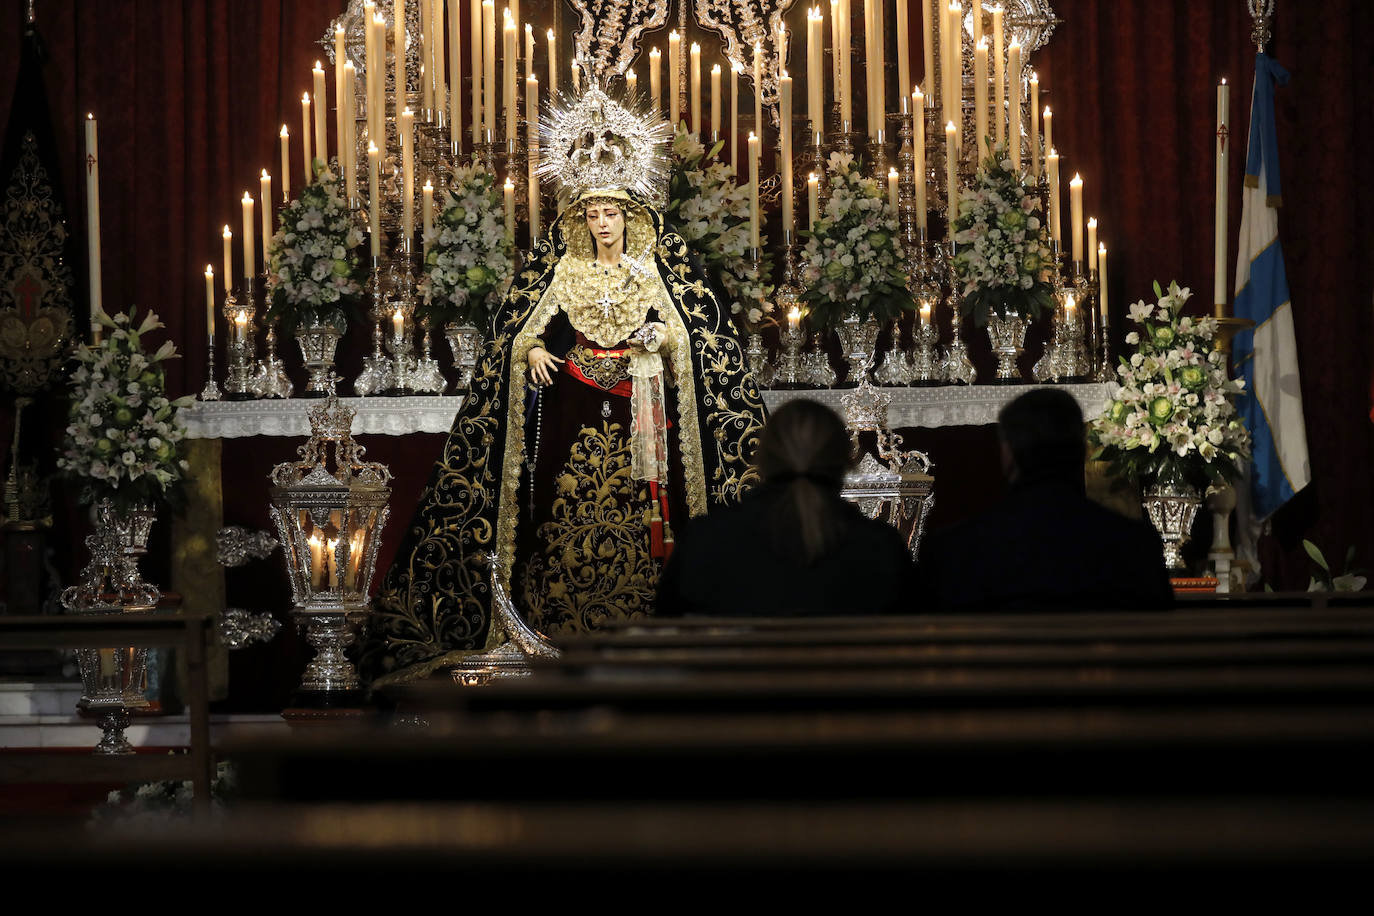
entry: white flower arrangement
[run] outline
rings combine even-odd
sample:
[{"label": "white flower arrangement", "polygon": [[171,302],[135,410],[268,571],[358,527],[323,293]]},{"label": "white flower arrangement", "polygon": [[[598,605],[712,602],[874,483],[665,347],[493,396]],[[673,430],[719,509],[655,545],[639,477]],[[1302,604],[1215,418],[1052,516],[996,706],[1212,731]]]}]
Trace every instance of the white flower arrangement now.
[{"label": "white flower arrangement", "polygon": [[[723,141],[709,150],[680,123],[669,152],[672,165],[666,213],[673,218],[676,229],[708,269],[717,272],[729,302],[730,313],[738,317],[750,332],[775,323],[774,286],[767,281],[771,265],[766,253],[757,269],[749,257],[749,189],[737,185],[734,167],[716,159]],[[761,235],[761,247],[766,238]]]},{"label": "white flower arrangement", "polygon": [[957,250],[954,260],[955,275],[961,286],[962,311],[979,326],[985,326],[991,313],[1006,318],[1009,312],[1031,320],[1053,305],[1053,289],[1048,273],[1054,264],[1038,196],[1034,194],[1007,155],[1005,146],[995,146],[976,177],[973,187],[961,190],[954,226]]},{"label": "white flower arrangement", "polygon": [[142,336],[164,327],[152,311],[135,328],[131,312],[96,316],[108,333],[100,344],[80,346],[76,354],[78,364],[71,376],[71,404],[58,469],[82,483],[81,500],[92,503],[108,497],[120,512],[137,505],[176,499],[190,465],[180,456],[186,429],[177,412],[192,403],[190,396],[172,400],[166,398],[163,362],[177,355],[172,341],[165,341],[151,356],[143,351]]},{"label": "white flower arrangement", "polygon": [[898,218],[878,180],[861,175],[852,155],[833,152],[827,164],[830,194],[811,233],[802,253],[804,300],[809,303],[809,319],[815,328],[831,328],[850,315],[886,320],[913,306],[906,285]]},{"label": "white flower arrangement", "polygon": [[513,245],[506,231],[503,193],[494,174],[480,165],[456,168],[443,204],[426,239],[428,247],[420,289],[425,303],[416,310],[417,316],[439,326],[450,323],[485,326],[501,300],[514,269]]},{"label": "white flower arrangement", "polygon": [[1138,349],[1117,368],[1121,387],[1090,428],[1090,438],[1098,448],[1097,456],[1111,462],[1114,473],[1155,482],[1182,482],[1197,486],[1236,478],[1240,462],[1250,455],[1250,437],[1232,402],[1243,389],[1243,381],[1229,378],[1224,352],[1214,349],[1217,320],[1180,314],[1191,292],[1171,282],[1166,294],[1155,283],[1157,305],[1141,301],[1129,307],[1129,315],[1142,329],[1128,333],[1125,341]]},{"label": "white flower arrangement", "polygon": [[[194,812],[194,786],[192,780],[160,780],[132,785],[122,790],[112,790],[107,794],[105,802],[93,811],[89,823],[93,829],[110,824],[160,826],[174,820],[189,818]],[[236,798],[238,790],[238,778],[232,762],[222,760],[217,762],[210,786],[210,813],[217,818],[228,814]]]},{"label": "white flower arrangement", "polygon": [[280,227],[268,244],[268,294],[271,304],[265,318],[279,322],[288,333],[306,316],[321,319],[351,303],[362,293],[360,270],[354,250],[362,241],[362,235],[352,219],[335,173],[322,167],[315,181],[305,187],[298,198],[286,206],[280,216]]}]

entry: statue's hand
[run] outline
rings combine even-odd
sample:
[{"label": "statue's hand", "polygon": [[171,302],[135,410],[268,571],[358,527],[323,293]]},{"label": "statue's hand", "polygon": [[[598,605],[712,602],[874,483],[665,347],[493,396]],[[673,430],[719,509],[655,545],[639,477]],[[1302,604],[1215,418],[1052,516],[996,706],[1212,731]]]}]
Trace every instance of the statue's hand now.
[{"label": "statue's hand", "polygon": [[530,376],[539,386],[547,386],[552,385],[559,366],[566,361],[553,356],[544,348],[535,346],[528,351],[527,361],[530,369]]},{"label": "statue's hand", "polygon": [[630,336],[629,340],[630,344],[648,352],[656,352],[667,337],[667,328],[664,322],[649,322],[634,331]]}]

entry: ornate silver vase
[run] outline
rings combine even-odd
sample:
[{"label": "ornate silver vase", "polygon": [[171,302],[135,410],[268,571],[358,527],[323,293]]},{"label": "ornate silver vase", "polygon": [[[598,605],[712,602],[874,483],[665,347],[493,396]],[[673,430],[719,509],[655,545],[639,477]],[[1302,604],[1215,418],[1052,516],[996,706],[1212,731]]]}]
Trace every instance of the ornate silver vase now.
[{"label": "ornate silver vase", "polygon": [[458,378],[455,385],[455,391],[465,391],[469,388],[479,355],[481,334],[476,326],[451,323],[444,326],[444,331],[453,355],[454,365],[458,373]]},{"label": "ornate silver vase", "polygon": [[[119,512],[108,498],[95,505],[93,533],[85,539],[92,555],[77,584],[63,591],[60,601],[67,611],[80,614],[98,614],[151,611],[162,597],[159,588],[143,581],[137,560],[145,554],[156,511],[151,506],[141,505]],[[84,689],[78,707],[100,712],[103,737],[94,749],[96,754],[126,754],[134,752],[123,733],[129,722],[128,709],[148,706],[145,695],[147,650],[143,647],[82,648],[76,651]]]},{"label": "ornate silver vase", "polygon": [[1186,569],[1181,551],[1189,539],[1196,514],[1203,501],[1197,488],[1181,483],[1156,483],[1145,490],[1142,502],[1151,522],[1162,538],[1165,564],[1170,571],[1180,571]]},{"label": "ornate silver vase", "polygon": [[103,499],[94,508],[94,533],[85,539],[91,555],[90,563],[81,571],[79,584],[65,589],[60,600],[68,611],[100,613],[152,610],[162,597],[159,589],[143,580],[138,565],[139,558],[146,555],[148,538],[157,514],[151,505],[139,505],[123,511],[117,510],[109,499]]},{"label": "ornate silver vase", "polygon": [[333,310],[322,314],[311,313],[303,317],[297,326],[294,335],[302,353],[303,363],[309,373],[306,395],[320,397],[326,396],[333,392],[338,379],[334,371],[334,361],[336,348],[346,329],[347,323],[342,311]]},{"label": "ornate silver vase", "polygon": [[1000,382],[1017,381],[1022,379],[1016,363],[1023,349],[1027,325],[1025,319],[1010,312],[1005,318],[994,314],[989,315],[988,331],[994,353],[998,361],[996,377]]},{"label": "ornate silver vase", "polygon": [[849,366],[846,381],[855,384],[866,378],[874,363],[876,343],[882,327],[875,318],[850,315],[844,318],[835,328],[841,347]]}]

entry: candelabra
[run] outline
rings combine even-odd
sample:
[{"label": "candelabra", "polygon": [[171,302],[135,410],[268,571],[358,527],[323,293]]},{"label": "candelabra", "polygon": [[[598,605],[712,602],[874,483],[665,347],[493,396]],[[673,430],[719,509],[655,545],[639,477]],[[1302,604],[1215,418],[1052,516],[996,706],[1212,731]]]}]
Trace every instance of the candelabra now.
[{"label": "candelabra", "polygon": [[217,401],[221,399],[221,392],[215,378],[215,345],[213,333],[209,337],[207,356],[207,381],[200,395],[200,400],[204,402],[211,401]]},{"label": "candelabra", "polygon": [[384,392],[392,396],[406,396],[414,393],[412,377],[416,369],[412,342],[405,330],[413,321],[415,281],[410,238],[403,238],[392,260],[393,286],[396,297],[392,300],[393,334],[390,341],[390,349],[392,353],[392,386]]},{"label": "candelabra", "polygon": [[390,363],[383,352],[383,342],[382,323],[387,314],[380,256],[373,255],[370,288],[372,303],[369,314],[373,321],[373,353],[364,358],[364,369],[355,381],[354,388],[357,395],[365,397],[375,395],[395,386]]},{"label": "candelabra", "polygon": [[925,243],[925,234],[923,229],[920,233],[921,241],[916,262],[911,275],[917,282],[917,319],[912,331],[916,346],[912,356],[911,371],[912,384],[923,386],[939,385],[944,380],[943,366],[937,350],[939,333],[936,321],[936,310],[941,298],[941,292],[936,260],[930,256],[928,248]]},{"label": "candelabra", "polygon": [[275,324],[269,324],[266,336],[266,357],[259,365],[254,381],[254,391],[259,398],[281,399],[290,398],[293,392],[293,385],[284,368],[284,364],[277,354],[277,337]]},{"label": "candelabra", "polygon": [[[786,326],[780,325],[780,341],[782,348],[777,366],[765,365],[768,386],[798,387],[805,383],[801,368],[800,349],[804,339],[799,328],[802,312],[802,290],[798,275],[797,250],[791,230],[783,230],[784,244],[782,254],[782,273],[775,295],[776,308],[780,319],[787,322]],[[751,250],[751,257],[756,257],[760,253]]]},{"label": "candelabra", "polygon": [[874,175],[881,181],[885,181],[889,168],[885,139],[886,135],[885,129],[879,127],[874,136],[869,138],[868,143],[869,158],[872,165]]},{"label": "candelabra", "polygon": [[[925,232],[920,226],[925,214],[918,214],[915,190],[918,177],[915,173],[914,133],[913,115],[908,111],[900,115],[898,164],[899,180],[899,204],[898,211],[903,240],[909,267],[913,266],[923,254]],[[910,273],[914,277],[914,269]]]},{"label": "candelabra", "polygon": [[421,355],[416,362],[410,382],[415,391],[422,394],[442,394],[448,383],[438,368],[438,361],[431,356],[431,333],[428,319],[422,319],[421,324]]},{"label": "candelabra", "polygon": [[976,381],[977,373],[968,355],[966,346],[962,338],[961,301],[958,292],[958,286],[954,271],[954,245],[951,241],[943,252],[948,279],[949,293],[945,300],[951,314],[951,341],[941,365],[942,374],[945,380],[951,383],[972,385]]},{"label": "candelabra", "polygon": [[773,380],[774,387],[798,388],[806,386],[810,379],[802,358],[801,349],[805,337],[800,327],[800,315],[794,312],[788,314],[786,326],[781,329],[780,336],[782,348],[778,369]]},{"label": "candelabra", "polygon": [[243,300],[235,297],[232,292],[226,296],[223,312],[230,330],[229,363],[225,387],[227,400],[249,400],[254,398],[253,380],[255,356],[254,321],[256,310],[253,277],[245,278],[240,292]]},{"label": "candelabra", "polygon": [[916,345],[911,364],[911,376],[913,384],[920,386],[929,386],[941,382],[942,375],[938,356],[935,347],[939,333],[933,322],[932,312],[928,309],[923,309],[919,314],[918,322],[914,330]]},{"label": "candelabra", "polygon": [[1098,357],[1096,371],[1092,379],[1097,382],[1112,382],[1116,380],[1115,368],[1111,359],[1109,334],[1110,330],[1106,315],[1102,314],[1099,318],[1100,325],[1099,342],[1100,353]]}]

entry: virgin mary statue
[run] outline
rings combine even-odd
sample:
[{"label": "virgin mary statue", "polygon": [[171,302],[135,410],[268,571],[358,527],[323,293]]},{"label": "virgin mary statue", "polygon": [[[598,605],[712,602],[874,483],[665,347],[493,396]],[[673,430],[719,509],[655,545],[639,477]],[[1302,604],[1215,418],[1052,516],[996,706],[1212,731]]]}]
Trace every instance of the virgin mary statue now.
[{"label": "virgin mary statue", "polygon": [[497,582],[531,626],[552,638],[595,630],[609,621],[644,614],[652,608],[660,569],[685,518],[735,502],[756,478],[750,462],[766,414],[734,329],[681,237],[665,228],[655,204],[665,187],[667,123],[632,112],[595,86],[545,120],[542,169],[560,185],[565,206],[546,237],[540,240],[493,320],[471,387],[374,604],[373,630],[364,658],[380,685],[418,678],[489,646],[492,593],[487,554],[495,554]]}]

